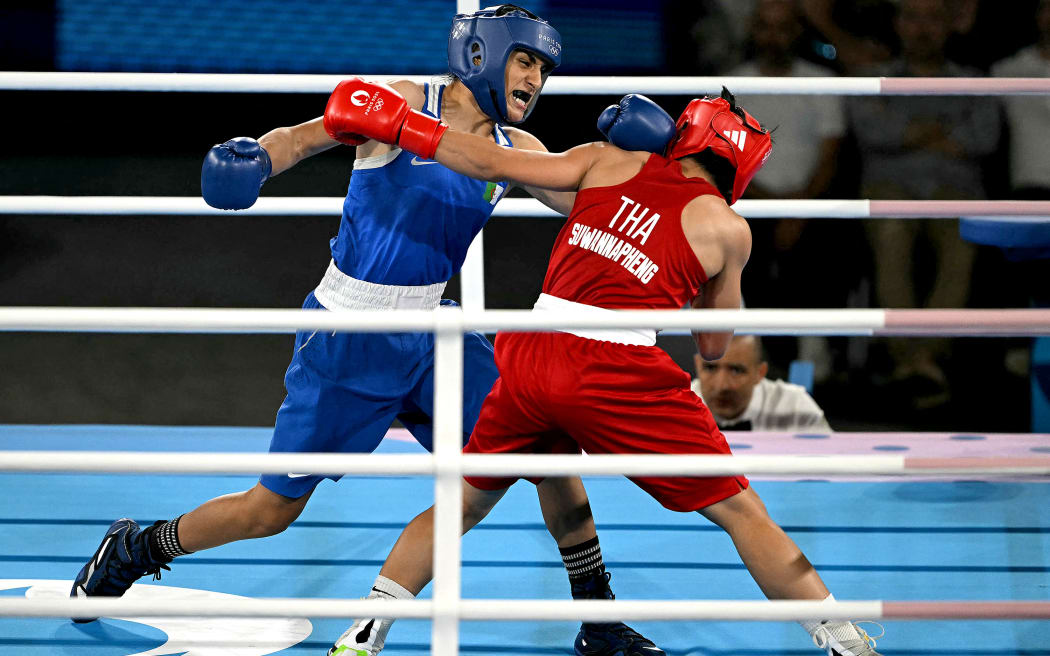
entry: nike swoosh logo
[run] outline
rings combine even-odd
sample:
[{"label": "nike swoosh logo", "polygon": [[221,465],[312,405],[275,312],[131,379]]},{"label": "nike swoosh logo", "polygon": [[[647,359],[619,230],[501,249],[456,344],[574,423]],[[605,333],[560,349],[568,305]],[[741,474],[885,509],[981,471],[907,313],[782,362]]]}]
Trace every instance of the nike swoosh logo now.
[{"label": "nike swoosh logo", "polygon": [[116,537],[111,535],[106,537],[101,546],[96,556],[92,569],[92,573],[101,563],[102,558],[103,558],[108,547],[110,542],[112,542]]},{"label": "nike swoosh logo", "polygon": [[360,644],[368,641],[370,634],[375,622],[375,619],[370,619],[369,621],[361,630],[355,637],[355,641]]},{"label": "nike swoosh logo", "polygon": [[311,476],[313,474],[297,473],[289,473],[288,472],[287,477],[292,478],[298,478]]},{"label": "nike swoosh logo", "polygon": [[413,166],[419,166],[433,164],[438,164],[439,162],[431,160],[423,160],[416,156],[409,162]]}]

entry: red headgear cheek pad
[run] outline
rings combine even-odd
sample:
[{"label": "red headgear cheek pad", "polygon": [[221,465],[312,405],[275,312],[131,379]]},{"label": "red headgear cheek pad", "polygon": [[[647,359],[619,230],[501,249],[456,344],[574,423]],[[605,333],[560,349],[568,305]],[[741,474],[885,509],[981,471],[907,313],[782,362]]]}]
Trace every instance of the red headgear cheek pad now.
[{"label": "red headgear cheek pad", "polygon": [[711,128],[720,137],[716,142],[723,148],[714,148],[715,153],[727,158],[732,162],[736,170],[733,187],[731,203],[735,203],[743,194],[750,182],[765,163],[772,151],[771,135],[759,126],[750,115],[746,115],[748,120],[742,120],[737,114],[730,112],[722,112],[712,117]]}]

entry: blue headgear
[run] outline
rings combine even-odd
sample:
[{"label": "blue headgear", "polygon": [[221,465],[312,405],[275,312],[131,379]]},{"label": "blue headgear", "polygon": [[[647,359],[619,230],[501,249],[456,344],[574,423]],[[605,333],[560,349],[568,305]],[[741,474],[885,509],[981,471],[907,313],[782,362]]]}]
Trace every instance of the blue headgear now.
[{"label": "blue headgear", "polygon": [[[529,51],[550,64],[552,70],[561,63],[561,36],[550,24],[530,12],[514,5],[504,5],[486,8],[472,14],[458,14],[453,19],[448,44],[448,69],[470,89],[483,112],[500,123],[508,123],[505,90],[505,66],[512,52],[519,49]],[[538,97],[538,92],[530,102],[522,120],[530,114]]]}]

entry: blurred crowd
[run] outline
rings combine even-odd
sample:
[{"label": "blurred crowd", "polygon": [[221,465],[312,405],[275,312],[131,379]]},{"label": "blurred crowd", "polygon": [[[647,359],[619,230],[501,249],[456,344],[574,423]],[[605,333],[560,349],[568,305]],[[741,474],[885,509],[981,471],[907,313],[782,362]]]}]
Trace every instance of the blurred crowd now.
[{"label": "blurred crowd", "polygon": [[[1050,199],[1050,100],[1045,96],[809,96],[737,94],[741,104],[774,131],[774,154],[751,186],[745,198],[851,198],[911,200]],[[983,0],[703,0],[678,7],[678,23],[691,26],[687,37],[674,42],[676,74],[749,76],[1050,77],[1050,0],[995,2]],[[1012,262],[1008,254],[961,239],[958,220],[889,219],[859,222],[798,219],[752,221],[755,242],[743,293],[750,307],[870,307],[905,308],[1019,307],[1049,303],[1047,261]],[[973,372],[953,341],[942,339],[897,339],[873,343],[812,337],[768,348],[774,362],[798,358],[814,362],[817,384],[857,373],[918,411],[950,403],[954,377]],[[1004,376],[1027,377],[1029,341],[1006,342],[994,363]]]}]

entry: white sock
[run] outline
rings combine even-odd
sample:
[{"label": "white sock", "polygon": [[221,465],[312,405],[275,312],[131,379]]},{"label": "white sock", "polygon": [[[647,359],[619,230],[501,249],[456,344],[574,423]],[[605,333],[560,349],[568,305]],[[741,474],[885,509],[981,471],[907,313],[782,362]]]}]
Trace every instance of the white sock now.
[{"label": "white sock", "polygon": [[[812,637],[818,627],[819,627],[826,622],[819,620],[807,620],[798,622]],[[835,601],[833,594],[829,593],[828,596],[820,603],[827,603]]]},{"label": "white sock", "polygon": [[[808,620],[799,622],[802,627],[806,630],[817,645],[822,646],[829,636],[839,641],[863,640],[855,625],[851,621],[834,620]],[[820,603],[826,603],[836,601],[831,593]],[[818,630],[823,634],[820,638],[816,635]]]},{"label": "white sock", "polygon": [[[336,646],[349,646],[356,650],[366,650],[372,654],[377,654],[384,646],[386,636],[394,620],[381,618],[362,618],[355,621],[352,625],[336,642]],[[380,575],[375,581],[367,599],[399,599],[406,600],[414,599],[415,595],[396,582]]]}]

